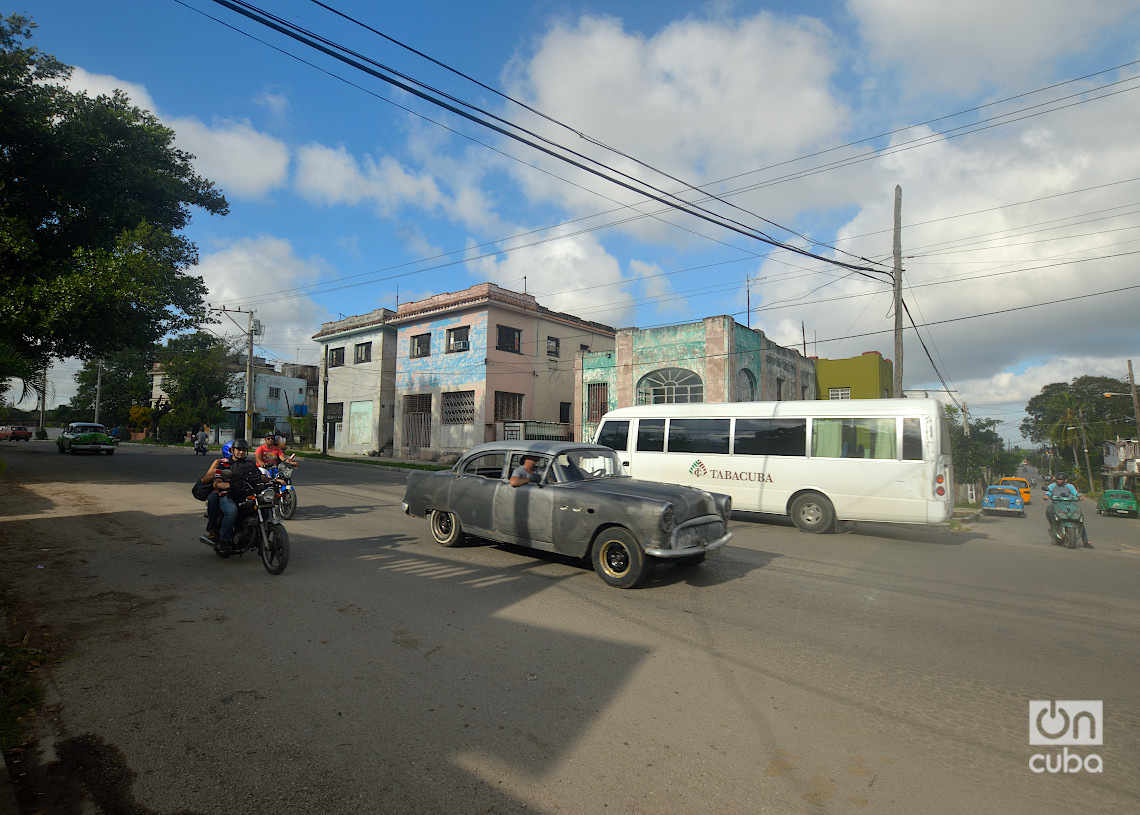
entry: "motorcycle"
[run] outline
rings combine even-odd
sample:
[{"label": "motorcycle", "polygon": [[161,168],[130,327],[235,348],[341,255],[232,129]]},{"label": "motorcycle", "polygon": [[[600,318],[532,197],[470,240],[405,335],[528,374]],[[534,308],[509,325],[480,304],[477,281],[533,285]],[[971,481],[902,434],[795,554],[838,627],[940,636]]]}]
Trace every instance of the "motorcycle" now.
[{"label": "motorcycle", "polygon": [[194,454],[208,455],[208,445],[204,442],[199,441],[195,439],[194,448]]},{"label": "motorcycle", "polygon": [[289,557],[289,539],[287,531],[279,519],[277,483],[265,482],[252,486],[253,493],[239,504],[239,513],[234,528],[232,543],[228,551],[206,536],[200,536],[199,541],[213,548],[218,557],[227,558],[253,550],[257,551],[267,572],[273,575],[279,575],[285,570]]},{"label": "motorcycle", "polygon": [[1055,545],[1063,545],[1071,549],[1080,548],[1083,544],[1083,534],[1084,520],[1079,498],[1074,496],[1056,495],[1051,498],[1053,511],[1050,518],[1049,533]]},{"label": "motorcycle", "polygon": [[294,464],[286,460],[275,467],[268,468],[268,475],[275,480],[278,499],[277,511],[282,520],[290,520],[294,515],[297,505],[296,491],[292,485],[291,478],[295,468]]}]

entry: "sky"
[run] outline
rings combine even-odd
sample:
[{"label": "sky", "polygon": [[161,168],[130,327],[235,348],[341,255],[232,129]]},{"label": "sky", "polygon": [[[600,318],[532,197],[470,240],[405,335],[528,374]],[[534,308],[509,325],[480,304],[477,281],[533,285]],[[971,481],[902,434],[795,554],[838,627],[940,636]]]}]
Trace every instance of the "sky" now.
[{"label": "sky", "polygon": [[[253,309],[266,328],[255,353],[276,361],[317,364],[320,346],[311,340],[321,323],[487,282],[534,295],[540,304],[618,328],[665,326],[725,314],[813,357],[844,358],[875,350],[894,358],[891,283],[895,190],[900,187],[905,310],[904,388],[968,404],[970,417],[998,419],[1001,435],[1017,444],[1025,403],[1045,385],[1087,374],[1125,378],[1138,349],[1140,277],[1140,4],[1127,0],[1029,0],[848,0],[844,2],[619,2],[377,3],[360,0],[259,0],[253,5],[386,71],[423,83],[475,122],[262,25],[214,0],[37,0],[9,7],[39,24],[31,43],[75,68],[69,86],[96,96],[119,88],[162,120],[231,204],[225,218],[197,211],[186,234],[196,245],[210,304]],[[57,401],[70,399],[77,360],[64,360],[52,369]],[[482,123],[489,122],[532,143],[512,139]],[[237,335],[225,318],[211,330]]]}]

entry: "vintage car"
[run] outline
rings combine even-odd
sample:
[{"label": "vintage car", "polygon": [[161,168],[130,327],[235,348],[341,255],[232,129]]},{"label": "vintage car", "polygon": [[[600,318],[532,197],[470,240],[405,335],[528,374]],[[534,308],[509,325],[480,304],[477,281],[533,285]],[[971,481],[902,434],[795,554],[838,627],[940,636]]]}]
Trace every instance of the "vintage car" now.
[{"label": "vintage car", "polygon": [[1017,477],[1005,477],[998,480],[998,485],[1016,488],[1020,491],[1024,504],[1028,505],[1031,501],[1031,489],[1028,479]]},{"label": "vintage car", "polygon": [[0,441],[30,441],[33,434],[31,430],[25,426],[6,426],[0,428]]},{"label": "vintage car", "polygon": [[108,455],[113,455],[118,440],[109,435],[105,427],[101,424],[77,422],[68,425],[61,433],[57,440],[58,452],[74,454],[81,452],[92,452],[97,453],[104,452]]},{"label": "vintage car", "polygon": [[[608,447],[587,443],[539,441],[498,441],[476,446],[463,455],[450,471],[411,471],[402,507],[408,515],[428,517],[432,537],[443,546],[456,546],[467,535],[589,559],[605,583],[618,588],[633,588],[642,582],[653,559],[669,560],[682,565],[694,565],[730,540],[727,524],[731,511],[731,498],[690,487],[637,480],[626,476],[616,453]],[[510,478],[526,454],[537,460],[529,482],[517,487],[510,486]]]},{"label": "vintage car", "polygon": [[1020,491],[1015,485],[998,485],[988,486],[983,497],[982,510],[983,514],[1012,514],[1021,517],[1025,517],[1024,502]]},{"label": "vintage car", "polygon": [[1130,491],[1122,490],[1107,490],[1097,498],[1096,512],[1101,515],[1122,515],[1132,517],[1140,517],[1140,508],[1135,497]]}]

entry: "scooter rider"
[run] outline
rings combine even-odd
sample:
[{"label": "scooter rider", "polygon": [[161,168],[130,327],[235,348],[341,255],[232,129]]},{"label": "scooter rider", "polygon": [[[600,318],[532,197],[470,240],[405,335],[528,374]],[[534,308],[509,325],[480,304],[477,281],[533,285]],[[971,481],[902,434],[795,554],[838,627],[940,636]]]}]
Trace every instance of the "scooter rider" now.
[{"label": "scooter rider", "polygon": [[218,460],[213,483],[214,489],[219,497],[219,507],[222,517],[217,546],[224,550],[231,546],[234,528],[238,517],[239,503],[248,497],[251,483],[269,480],[248,456],[250,443],[244,439],[238,439],[233,442],[231,449],[231,458]]},{"label": "scooter rider", "polygon": [[[1058,496],[1081,498],[1079,492],[1073,485],[1068,483],[1067,476],[1064,472],[1057,472],[1054,477],[1054,483],[1045,488],[1047,495],[1051,498]],[[1047,523],[1051,528],[1055,520],[1055,514],[1052,506],[1048,506],[1046,510]],[[1095,548],[1089,543],[1087,530],[1083,522],[1081,528],[1084,548]]]}]

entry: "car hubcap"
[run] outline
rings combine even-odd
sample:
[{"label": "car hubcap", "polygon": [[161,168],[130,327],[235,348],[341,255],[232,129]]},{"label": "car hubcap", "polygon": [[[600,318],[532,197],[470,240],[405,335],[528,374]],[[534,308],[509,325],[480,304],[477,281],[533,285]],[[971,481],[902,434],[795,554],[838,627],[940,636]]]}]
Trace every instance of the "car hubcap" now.
[{"label": "car hubcap", "polygon": [[623,575],[629,569],[629,556],[624,547],[616,543],[607,543],[603,555],[603,562],[606,570],[610,575],[615,577]]}]

